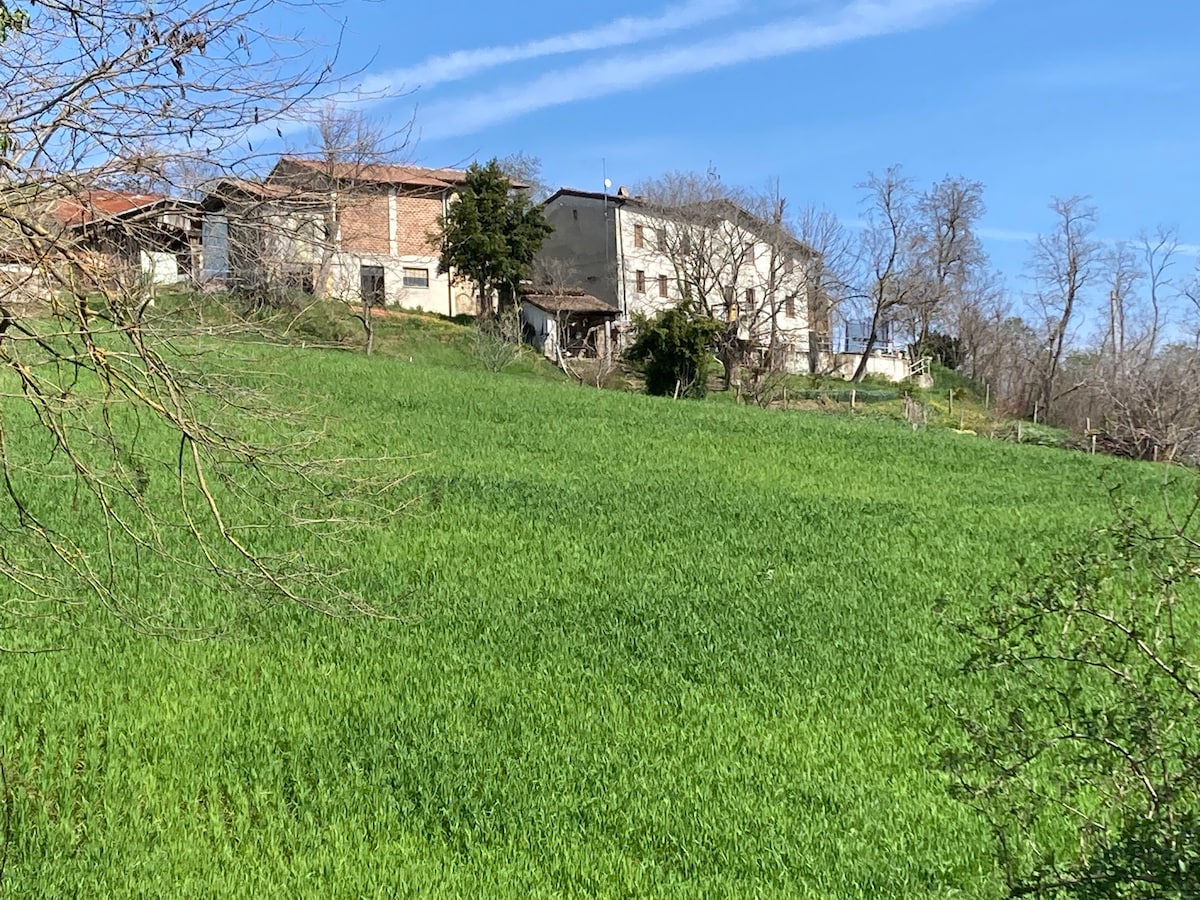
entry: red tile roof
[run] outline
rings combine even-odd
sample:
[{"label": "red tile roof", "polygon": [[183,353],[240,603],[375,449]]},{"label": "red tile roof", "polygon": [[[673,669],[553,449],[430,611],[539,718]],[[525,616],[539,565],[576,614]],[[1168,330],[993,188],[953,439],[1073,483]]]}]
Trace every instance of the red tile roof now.
[{"label": "red tile roof", "polygon": [[154,205],[167,199],[164,195],[121,192],[106,190],[92,190],[85,193],[64,198],[59,201],[55,210],[55,215],[63,224],[75,226],[85,224],[92,221],[112,218],[136,210]]},{"label": "red tile roof", "polygon": [[292,187],[284,185],[252,181],[239,178],[222,178],[214,184],[210,185],[206,193],[205,203],[209,205],[208,198],[213,196],[240,193],[262,200],[273,200],[294,199],[303,194]]},{"label": "red tile roof", "polygon": [[335,163],[331,164],[323,160],[297,157],[281,157],[272,172],[273,177],[286,177],[288,170],[305,172],[315,175],[330,175],[336,179],[403,186],[449,188],[460,185],[465,181],[466,172],[454,169],[379,164],[362,166],[350,163]]}]

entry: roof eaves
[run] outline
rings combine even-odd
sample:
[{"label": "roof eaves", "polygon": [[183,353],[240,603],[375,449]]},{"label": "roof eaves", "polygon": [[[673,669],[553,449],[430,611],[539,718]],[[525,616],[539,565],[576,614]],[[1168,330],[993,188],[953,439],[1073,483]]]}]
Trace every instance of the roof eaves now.
[{"label": "roof eaves", "polygon": [[561,187],[544,201],[542,205],[546,205],[561,197],[570,197],[595,200],[605,200],[614,205],[642,205],[638,198],[609,194],[602,192],[593,192],[565,187]]}]

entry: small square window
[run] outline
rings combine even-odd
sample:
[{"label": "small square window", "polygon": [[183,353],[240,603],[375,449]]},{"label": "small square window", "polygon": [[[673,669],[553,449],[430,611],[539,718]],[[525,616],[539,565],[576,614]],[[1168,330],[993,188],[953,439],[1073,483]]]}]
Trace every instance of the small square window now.
[{"label": "small square window", "polygon": [[645,293],[646,287],[646,276],[644,270],[637,270],[635,274],[636,290],[639,293]]},{"label": "small square window", "polygon": [[658,280],[658,284],[659,296],[663,298],[668,297],[668,275],[659,275]]},{"label": "small square window", "polygon": [[644,247],[645,240],[644,233],[644,226],[640,224],[635,224],[633,227],[633,231],[634,247],[640,249]]},{"label": "small square window", "polygon": [[406,288],[420,288],[427,289],[429,286],[429,273],[428,269],[420,268],[403,268],[403,286]]},{"label": "small square window", "polygon": [[655,227],[655,248],[661,252],[665,250],[666,246],[666,236],[665,229],[661,227]]}]

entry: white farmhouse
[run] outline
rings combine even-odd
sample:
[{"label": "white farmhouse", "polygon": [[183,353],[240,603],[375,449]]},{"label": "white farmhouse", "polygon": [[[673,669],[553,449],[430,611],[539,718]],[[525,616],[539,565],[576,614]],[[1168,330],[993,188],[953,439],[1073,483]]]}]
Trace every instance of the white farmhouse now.
[{"label": "white farmhouse", "polygon": [[758,351],[771,349],[784,355],[787,368],[797,372],[818,370],[831,349],[829,312],[809,288],[808,271],[814,252],[781,229],[726,200],[671,208],[652,205],[621,190],[615,195],[563,188],[545,201],[545,216],[555,230],[542,248],[543,265],[557,266],[560,275],[616,309],[619,323],[626,325],[638,314],[649,316],[687,300],[712,315],[737,326],[739,338]]},{"label": "white farmhouse", "polygon": [[[861,357],[862,345],[844,326],[835,342],[832,301],[816,288],[819,279],[809,276],[821,262],[818,253],[781,227],[725,199],[674,206],[654,204],[620,189],[615,195],[562,188],[545,201],[544,214],[554,230],[540,253],[543,267],[555,270],[555,281],[575,285],[610,305],[617,313],[618,333],[639,314],[649,316],[689,299],[711,315],[737,325],[737,334],[753,352],[773,352],[792,373],[820,372],[850,376]],[[868,362],[867,371],[900,381],[911,373],[906,351],[889,340],[879,340]]]}]

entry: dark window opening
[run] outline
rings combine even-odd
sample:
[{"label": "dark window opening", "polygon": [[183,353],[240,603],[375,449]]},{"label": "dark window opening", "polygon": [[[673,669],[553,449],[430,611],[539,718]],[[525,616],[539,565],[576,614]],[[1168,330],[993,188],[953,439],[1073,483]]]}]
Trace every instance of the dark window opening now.
[{"label": "dark window opening", "polygon": [[385,299],[385,275],[383,266],[369,265],[362,265],[360,269],[360,289],[363,301],[370,307],[383,306]]}]

